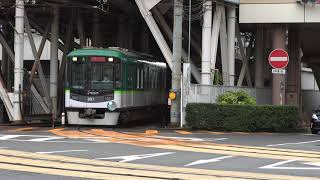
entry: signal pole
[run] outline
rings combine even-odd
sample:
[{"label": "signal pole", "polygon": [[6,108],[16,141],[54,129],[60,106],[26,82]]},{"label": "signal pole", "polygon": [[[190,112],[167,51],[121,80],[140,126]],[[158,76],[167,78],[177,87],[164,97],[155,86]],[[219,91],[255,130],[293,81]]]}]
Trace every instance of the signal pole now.
[{"label": "signal pole", "polygon": [[182,34],[183,12],[183,0],[174,0],[174,17],[173,38],[173,51],[172,72],[172,91],[176,93],[176,97],[173,101],[172,99],[171,110],[171,118],[170,123],[173,127],[178,125],[180,121],[181,97],[181,76],[182,74],[181,69],[182,47]]}]

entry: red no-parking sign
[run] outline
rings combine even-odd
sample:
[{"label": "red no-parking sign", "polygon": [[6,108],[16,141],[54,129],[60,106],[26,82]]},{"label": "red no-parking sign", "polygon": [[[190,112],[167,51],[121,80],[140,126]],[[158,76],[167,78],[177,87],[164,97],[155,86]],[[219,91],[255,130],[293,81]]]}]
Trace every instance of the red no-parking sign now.
[{"label": "red no-parking sign", "polygon": [[287,64],[288,66],[289,60],[289,56],[287,52],[285,50],[281,49],[276,49],[272,51],[269,55],[269,64],[275,69],[282,69],[286,68]]}]

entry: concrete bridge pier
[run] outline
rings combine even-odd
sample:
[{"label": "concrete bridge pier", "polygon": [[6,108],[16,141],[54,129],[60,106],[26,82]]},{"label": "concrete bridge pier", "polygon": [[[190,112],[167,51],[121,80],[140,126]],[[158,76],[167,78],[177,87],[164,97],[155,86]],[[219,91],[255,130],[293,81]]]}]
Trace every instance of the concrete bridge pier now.
[{"label": "concrete bridge pier", "polygon": [[22,100],[21,93],[23,89],[23,71],[24,49],[24,15],[25,13],[24,0],[16,0],[15,22],[15,28],[14,43],[15,61],[14,59],[15,64],[14,69],[14,93],[13,108],[14,106],[13,122],[21,122],[22,120],[22,115],[21,108]]},{"label": "concrete bridge pier", "polygon": [[263,88],[264,86],[264,75],[263,77],[264,71],[263,73],[264,65],[264,43],[264,35],[265,33],[263,25],[257,25],[255,37],[256,37],[255,42],[255,81],[255,87],[258,88]]},{"label": "concrete bridge pier", "polygon": [[59,39],[59,19],[60,17],[59,12],[59,8],[54,6],[53,11],[53,21],[51,27],[51,42],[50,61],[50,96],[52,104],[51,110],[53,119],[56,119],[57,111],[57,96],[58,84],[57,86],[58,80],[58,72],[59,66],[58,53],[59,47],[58,49]]},{"label": "concrete bridge pier", "polygon": [[287,69],[287,75],[286,94],[286,103],[287,105],[291,105],[299,107],[301,107],[301,54],[301,45],[300,28],[296,25],[293,24],[289,26],[289,33],[288,46],[290,59],[289,62]]}]

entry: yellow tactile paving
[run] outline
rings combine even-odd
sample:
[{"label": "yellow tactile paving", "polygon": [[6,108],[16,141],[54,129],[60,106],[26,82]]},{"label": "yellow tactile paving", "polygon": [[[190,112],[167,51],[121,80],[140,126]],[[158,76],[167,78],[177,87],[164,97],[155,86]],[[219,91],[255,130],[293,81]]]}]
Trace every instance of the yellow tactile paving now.
[{"label": "yellow tactile paving", "polygon": [[256,173],[233,171],[211,170],[184,168],[148,165],[110,162],[62,156],[39,154],[27,152],[8,150],[0,150],[0,169],[47,174],[64,176],[79,177],[90,179],[149,179],[155,178],[158,179],[184,179],[189,180],[200,179],[252,179],[288,180],[290,179],[313,180],[320,179],[315,177],[306,177],[282,175],[277,175],[261,173]]},{"label": "yellow tactile paving", "polygon": [[22,127],[24,128],[19,128],[7,130],[10,132],[14,132],[27,131],[31,131],[39,128],[35,127]]},{"label": "yellow tactile paving", "polygon": [[147,130],[146,129],[145,134],[150,135],[154,135],[159,133],[159,131],[157,130]]}]

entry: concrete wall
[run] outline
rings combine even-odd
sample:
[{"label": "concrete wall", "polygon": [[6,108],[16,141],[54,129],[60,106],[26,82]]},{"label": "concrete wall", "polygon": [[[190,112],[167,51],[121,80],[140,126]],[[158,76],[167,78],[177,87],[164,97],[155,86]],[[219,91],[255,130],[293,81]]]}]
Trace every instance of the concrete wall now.
[{"label": "concrete wall", "polygon": [[221,86],[202,85],[192,84],[189,90],[188,103],[216,103],[217,97],[222,94],[226,93],[228,91],[237,91],[241,90],[246,92],[257,100],[257,104],[261,105],[266,104],[272,104],[272,93],[270,88],[264,88],[260,89],[244,87]]},{"label": "concrete wall", "polygon": [[314,77],[312,70],[308,68],[302,68],[301,75],[301,86],[302,90],[319,90],[318,86]]},{"label": "concrete wall", "polygon": [[[34,60],[34,59],[31,48],[27,35],[25,35],[24,46],[24,60]],[[50,41],[47,40],[41,57],[41,60],[49,60],[50,58]],[[42,38],[42,36],[35,34],[33,34],[34,39],[37,49],[39,48]],[[62,51],[59,51],[59,56],[58,54],[59,60],[61,60],[63,55]],[[0,43],[0,60],[2,60],[2,47]]]},{"label": "concrete wall", "polygon": [[313,5],[309,4],[305,5],[299,3],[295,0],[240,0],[239,12],[240,23],[303,23],[320,22],[320,5]]}]

